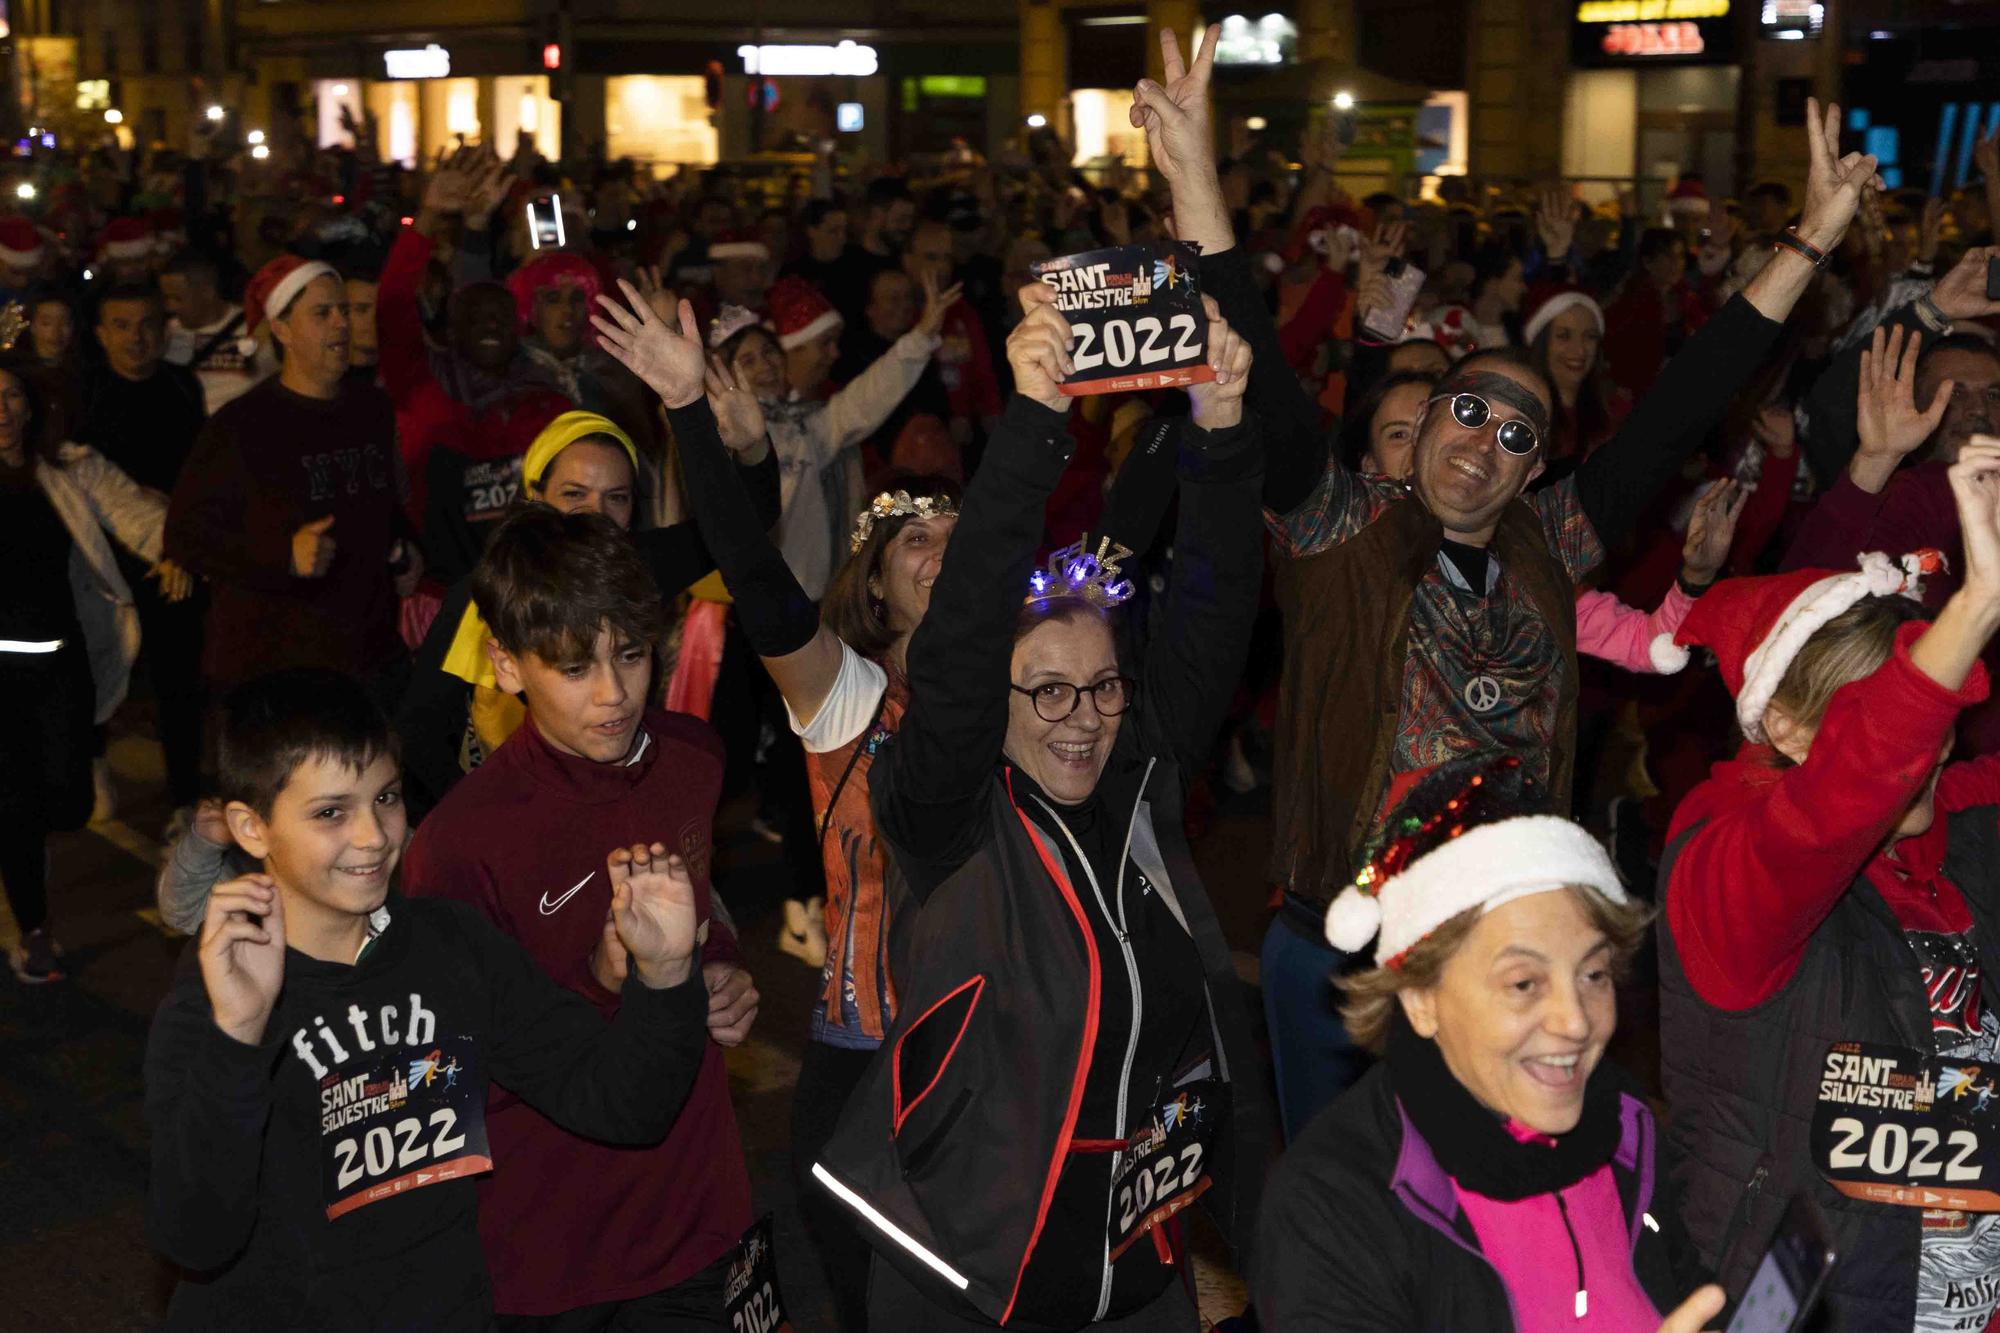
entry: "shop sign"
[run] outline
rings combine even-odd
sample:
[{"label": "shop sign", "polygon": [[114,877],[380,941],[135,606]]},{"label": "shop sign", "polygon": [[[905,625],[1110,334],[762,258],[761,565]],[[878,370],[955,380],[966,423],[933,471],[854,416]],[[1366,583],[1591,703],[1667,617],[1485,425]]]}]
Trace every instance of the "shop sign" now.
[{"label": "shop sign", "polygon": [[445,48],[433,43],[417,49],[394,49],[383,51],[385,75],[390,79],[432,79],[449,77],[451,69],[450,54]]},{"label": "shop sign", "polygon": [[843,40],[836,45],[741,45],[736,49],[746,75],[779,76],[836,76],[867,77],[879,72],[876,48]]},{"label": "shop sign", "polygon": [[1572,27],[1572,63],[1586,67],[1732,62],[1735,50],[1731,0],[1577,0]]}]

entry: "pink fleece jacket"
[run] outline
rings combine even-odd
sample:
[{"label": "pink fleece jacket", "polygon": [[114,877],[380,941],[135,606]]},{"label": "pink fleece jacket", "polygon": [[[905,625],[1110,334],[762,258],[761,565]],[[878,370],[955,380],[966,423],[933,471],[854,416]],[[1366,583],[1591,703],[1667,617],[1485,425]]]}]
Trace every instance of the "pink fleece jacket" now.
[{"label": "pink fleece jacket", "polygon": [[1576,641],[1578,653],[1603,659],[1633,672],[1659,674],[1660,670],[1649,653],[1656,636],[1675,634],[1695,603],[1675,582],[1658,608],[1650,615],[1623,603],[1610,593],[1592,590],[1579,593],[1576,602]]}]

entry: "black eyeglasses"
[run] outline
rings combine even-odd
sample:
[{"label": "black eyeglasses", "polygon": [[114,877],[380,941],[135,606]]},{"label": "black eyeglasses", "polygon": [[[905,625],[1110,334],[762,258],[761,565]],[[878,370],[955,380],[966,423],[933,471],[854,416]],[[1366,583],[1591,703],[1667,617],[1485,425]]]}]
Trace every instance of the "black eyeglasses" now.
[{"label": "black eyeglasses", "polygon": [[1067,682],[1053,681],[1030,687],[1009,684],[1011,690],[1029,697],[1038,716],[1046,722],[1057,723],[1068,719],[1079,708],[1083,695],[1088,694],[1098,714],[1103,717],[1115,717],[1127,710],[1137,693],[1138,681],[1119,674],[1088,685],[1078,685]]},{"label": "black eyeglasses", "polygon": [[[1533,453],[1539,444],[1538,434],[1526,421],[1510,419],[1499,423],[1496,435],[1500,447],[1512,455],[1523,456]],[[1471,392],[1460,392],[1450,398],[1452,416],[1461,426],[1475,430],[1485,426],[1492,416],[1492,407],[1485,398]]]}]

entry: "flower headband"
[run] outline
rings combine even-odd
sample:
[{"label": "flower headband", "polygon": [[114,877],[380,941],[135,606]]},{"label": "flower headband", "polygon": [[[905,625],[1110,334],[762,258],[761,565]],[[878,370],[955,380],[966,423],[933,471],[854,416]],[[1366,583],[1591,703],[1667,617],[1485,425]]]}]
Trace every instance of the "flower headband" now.
[{"label": "flower headband", "polygon": [[1123,577],[1121,562],[1135,553],[1129,548],[1105,536],[1099,540],[1095,551],[1087,550],[1083,540],[1052,553],[1045,568],[1033,571],[1029,578],[1030,591],[1024,601],[1029,603],[1055,597],[1079,597],[1095,606],[1107,609],[1121,604],[1134,594],[1133,583]]},{"label": "flower headband", "polygon": [[958,512],[955,502],[949,497],[928,495],[913,497],[905,490],[879,493],[857,517],[850,539],[850,554],[858,553],[870,537],[877,522],[895,517],[910,516],[922,518],[955,517]]}]

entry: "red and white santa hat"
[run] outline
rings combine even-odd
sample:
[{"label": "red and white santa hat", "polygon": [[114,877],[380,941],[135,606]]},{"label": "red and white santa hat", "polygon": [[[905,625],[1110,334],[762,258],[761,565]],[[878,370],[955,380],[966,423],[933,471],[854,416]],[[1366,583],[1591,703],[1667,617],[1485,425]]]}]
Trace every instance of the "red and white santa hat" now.
[{"label": "red and white santa hat", "polygon": [[1593,318],[1597,331],[1601,337],[1605,330],[1605,316],[1599,303],[1586,293],[1578,289],[1565,289],[1550,294],[1535,307],[1524,324],[1523,341],[1530,345],[1553,320],[1572,309],[1587,309]]},{"label": "red and white santa hat", "polygon": [[0,263],[9,268],[26,270],[38,267],[46,252],[41,235],[32,223],[24,217],[11,216],[0,219]]},{"label": "red and white santa hat", "polygon": [[1685,176],[1672,188],[1666,201],[1666,208],[1670,214],[1707,214],[1710,209],[1710,201],[1702,180]]},{"label": "red and white santa hat", "polygon": [[745,229],[736,229],[722,233],[709,246],[708,253],[711,260],[718,261],[737,259],[750,259],[769,260],[769,252],[764,242],[755,232]]},{"label": "red and white santa hat", "polygon": [[844,321],[814,283],[798,275],[789,275],[778,280],[768,292],[770,318],[782,348],[790,351],[842,326]]},{"label": "red and white santa hat", "polygon": [[1490,909],[1522,897],[1579,886],[1592,889],[1614,904],[1629,901],[1616,869],[1605,849],[1587,830],[1559,814],[1547,786],[1529,777],[1518,754],[1473,755],[1397,776],[1385,798],[1383,813],[1362,864],[1331,904],[1325,918],[1325,937],[1336,949],[1358,954],[1373,940],[1375,965],[1396,969],[1413,946],[1462,912]]},{"label": "red and white santa hat", "polygon": [[1704,593],[1674,636],[1659,635],[1649,649],[1655,666],[1664,672],[1677,671],[1689,661],[1688,645],[1707,647],[1716,657],[1723,680],[1735,699],[1738,724],[1748,740],[1764,741],[1763,715],[1792,661],[1817,631],[1865,597],[1899,595],[1920,601],[1923,576],[1945,569],[1944,555],[1935,549],[1923,549],[1895,560],[1879,551],[1861,554],[1856,570],[1844,572],[1810,568],[1771,576],[1724,580]]},{"label": "red and white santa hat", "polygon": [[311,282],[322,276],[339,277],[336,269],[323,262],[285,253],[273,259],[260,268],[245,287],[244,302],[246,333],[254,333],[264,320],[278,318]]},{"label": "red and white santa hat", "polygon": [[738,333],[763,323],[757,313],[744,307],[732,304],[724,304],[716,318],[712,321],[709,334],[709,346],[713,349],[719,349]]},{"label": "red and white santa hat", "polygon": [[98,235],[96,249],[100,259],[132,260],[151,257],[154,247],[153,231],[144,219],[133,217],[119,217],[108,222]]}]

